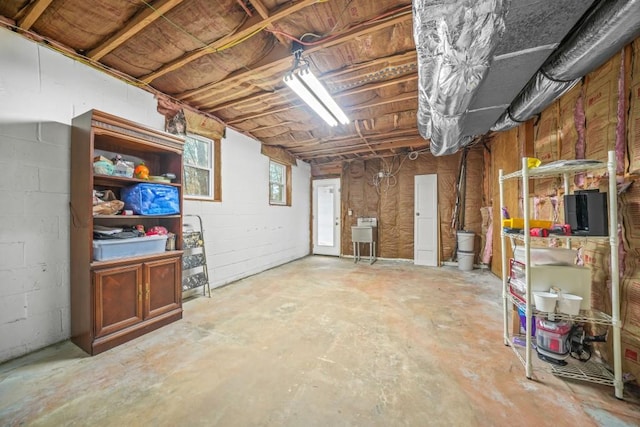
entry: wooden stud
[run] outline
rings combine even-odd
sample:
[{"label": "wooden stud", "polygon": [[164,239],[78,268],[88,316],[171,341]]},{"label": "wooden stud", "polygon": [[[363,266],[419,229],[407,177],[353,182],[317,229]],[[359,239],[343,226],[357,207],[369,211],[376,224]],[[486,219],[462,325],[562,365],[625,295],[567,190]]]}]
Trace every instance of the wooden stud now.
[{"label": "wooden stud", "polygon": [[164,65],[157,70],[139,79],[147,84],[158,78],[204,56],[215,52],[219,49],[227,45],[239,42],[257,32],[278,20],[284,18],[309,6],[315,4],[318,0],[301,0],[273,14],[266,19],[262,19],[257,17],[250,18],[241,28],[233,34],[222,38],[204,47],[188,53],[179,58]]},{"label": "wooden stud", "polygon": [[[217,82],[205,85],[200,88],[181,94],[179,99],[186,99],[198,94],[219,88],[224,91],[228,89],[230,83],[255,78],[256,74],[264,72],[268,72],[270,75],[279,70],[285,70],[290,68],[292,57],[290,53],[287,49],[280,49],[278,54],[270,55],[271,59],[267,61],[262,61],[250,69],[246,68],[231,74],[226,78]],[[357,28],[347,32],[342,35],[310,47],[305,52],[309,54],[350,41],[356,38],[365,36],[373,32],[399,24],[412,19],[412,15],[410,13],[362,28]]]},{"label": "wooden stud", "polygon": [[98,46],[88,52],[87,56],[94,60],[99,60],[145,28],[173,8],[183,2],[183,0],[160,0],[152,5],[153,9],[145,6],[142,10],[126,23],[126,25]]},{"label": "wooden stud", "polygon": [[29,7],[25,15],[18,21],[18,25],[21,29],[26,30],[30,29],[31,27],[48,7],[53,0],[35,0]]}]

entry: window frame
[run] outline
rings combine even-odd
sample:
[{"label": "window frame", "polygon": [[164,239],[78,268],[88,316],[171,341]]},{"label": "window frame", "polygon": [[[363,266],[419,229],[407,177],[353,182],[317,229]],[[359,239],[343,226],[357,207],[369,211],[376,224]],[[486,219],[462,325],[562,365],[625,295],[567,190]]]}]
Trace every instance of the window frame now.
[{"label": "window frame", "polygon": [[[291,166],[277,161],[269,158],[269,165],[268,192],[269,204],[272,206],[291,206]],[[271,179],[271,165],[273,164],[282,167],[283,172],[282,176],[284,180],[284,183],[274,183]],[[271,189],[273,184],[276,184],[282,186],[282,193],[284,197],[284,201],[274,200],[272,197],[272,193]]]},{"label": "window frame", "polygon": [[[221,144],[220,140],[208,138],[197,134],[189,133],[185,135],[185,147],[188,139],[192,139],[209,144],[209,157],[208,162],[209,164],[207,168],[187,162],[187,157],[183,155],[183,192],[184,199],[202,201],[221,201],[221,158],[220,154],[221,150]],[[209,175],[209,195],[197,195],[188,193],[187,180],[186,174],[187,168],[191,168],[208,171]]]}]

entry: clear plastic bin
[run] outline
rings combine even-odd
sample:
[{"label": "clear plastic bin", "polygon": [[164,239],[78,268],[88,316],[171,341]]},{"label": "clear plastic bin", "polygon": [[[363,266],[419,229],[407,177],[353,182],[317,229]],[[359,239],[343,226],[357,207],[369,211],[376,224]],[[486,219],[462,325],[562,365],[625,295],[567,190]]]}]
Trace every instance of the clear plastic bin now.
[{"label": "clear plastic bin", "polygon": [[[550,247],[546,248],[538,247],[532,247],[530,250],[530,261],[532,266],[539,265],[574,265],[577,254],[577,251],[571,249]],[[517,262],[524,263],[525,261],[525,246],[518,246],[514,248],[514,258]]]},{"label": "clear plastic bin", "polygon": [[124,239],[93,240],[93,254],[94,260],[99,261],[139,256],[164,252],[168,235],[152,235],[149,236]]}]

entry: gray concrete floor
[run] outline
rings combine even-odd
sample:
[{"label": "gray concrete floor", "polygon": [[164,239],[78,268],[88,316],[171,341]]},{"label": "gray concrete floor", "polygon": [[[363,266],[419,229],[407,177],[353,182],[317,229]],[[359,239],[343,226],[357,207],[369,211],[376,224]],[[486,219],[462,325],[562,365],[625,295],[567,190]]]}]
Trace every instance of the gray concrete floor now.
[{"label": "gray concrete floor", "polygon": [[624,401],[616,400],[610,387],[561,380],[548,373],[548,365],[535,359],[535,380],[526,380],[523,368],[511,350],[502,344],[501,281],[487,271],[460,272],[454,267],[431,268],[380,260],[371,265],[330,257],[307,257],[213,291],[212,298],[198,298],[184,303],[184,319],[92,358],[67,341],[0,365],[0,425],[201,426],[508,426],[628,426],[640,424],[640,407],[634,393],[626,392]]}]

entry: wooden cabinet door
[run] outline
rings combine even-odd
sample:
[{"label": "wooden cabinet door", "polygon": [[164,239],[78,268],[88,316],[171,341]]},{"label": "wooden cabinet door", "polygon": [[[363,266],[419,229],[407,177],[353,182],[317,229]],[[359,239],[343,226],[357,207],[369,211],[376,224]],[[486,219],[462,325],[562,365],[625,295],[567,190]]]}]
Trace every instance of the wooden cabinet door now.
[{"label": "wooden cabinet door", "polygon": [[103,336],[118,331],[142,321],[143,317],[142,292],[142,264],[134,264],[134,265],[96,270],[93,273],[93,283],[95,295],[94,302],[94,310],[95,316],[94,321],[95,337]]},{"label": "wooden cabinet door", "polygon": [[154,317],[181,307],[181,276],[180,257],[159,260],[144,263],[144,276],[145,280],[144,287],[144,318]]}]

